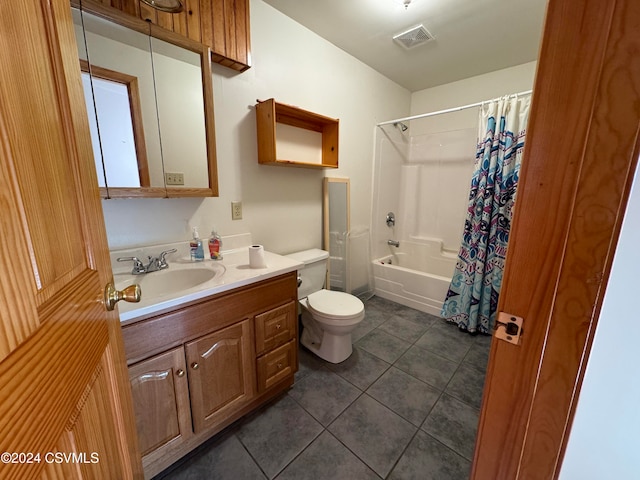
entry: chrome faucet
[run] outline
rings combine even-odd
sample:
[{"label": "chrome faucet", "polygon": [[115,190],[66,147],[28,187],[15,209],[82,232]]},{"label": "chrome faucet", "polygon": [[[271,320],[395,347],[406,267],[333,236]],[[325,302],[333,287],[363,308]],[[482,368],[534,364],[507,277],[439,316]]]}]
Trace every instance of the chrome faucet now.
[{"label": "chrome faucet", "polygon": [[132,275],[138,275],[165,269],[169,267],[169,265],[166,260],[166,254],[177,252],[175,248],[160,253],[157,257],[148,256],[148,264],[144,265],[141,260],[134,256],[132,257],[123,257],[117,258],[117,262],[128,261],[133,261]]},{"label": "chrome faucet", "polygon": [[389,239],[387,242],[388,245],[393,246],[397,248],[400,246],[400,242],[398,241]]}]

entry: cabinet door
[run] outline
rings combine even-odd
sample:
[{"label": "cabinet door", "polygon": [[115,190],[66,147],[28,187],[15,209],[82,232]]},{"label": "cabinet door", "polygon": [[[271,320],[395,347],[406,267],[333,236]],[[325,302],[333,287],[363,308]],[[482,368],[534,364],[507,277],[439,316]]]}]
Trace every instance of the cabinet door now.
[{"label": "cabinet door", "polygon": [[197,433],[224,420],[232,413],[243,406],[254,397],[255,372],[250,323],[248,319],[191,342],[185,345],[189,376],[189,383],[194,429]]},{"label": "cabinet door", "polygon": [[212,60],[234,70],[243,71],[251,67],[249,9],[249,0],[200,0],[200,9],[202,42],[210,46],[212,51]]},{"label": "cabinet door", "polygon": [[144,466],[162,456],[167,449],[172,449],[192,435],[188,387],[183,347],[179,347],[131,366],[129,370],[138,435]]}]

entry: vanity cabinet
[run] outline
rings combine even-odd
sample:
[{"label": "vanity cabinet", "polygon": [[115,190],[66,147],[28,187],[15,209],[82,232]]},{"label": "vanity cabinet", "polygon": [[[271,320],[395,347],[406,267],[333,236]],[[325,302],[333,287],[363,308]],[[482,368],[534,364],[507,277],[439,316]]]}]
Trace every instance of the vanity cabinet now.
[{"label": "vanity cabinet", "polygon": [[123,324],[122,329],[130,377],[145,477],[152,477],[221,430],[290,387],[297,369],[298,328],[297,317],[297,272],[292,272],[203,299],[167,312],[133,320]]},{"label": "vanity cabinet", "polygon": [[239,71],[243,71],[251,67],[250,38],[249,0],[183,0],[184,8],[182,12],[174,14],[159,11],[139,0],[102,0],[103,4],[107,2],[110,6],[182,36],[206,45],[211,48],[211,60],[224,66]]}]

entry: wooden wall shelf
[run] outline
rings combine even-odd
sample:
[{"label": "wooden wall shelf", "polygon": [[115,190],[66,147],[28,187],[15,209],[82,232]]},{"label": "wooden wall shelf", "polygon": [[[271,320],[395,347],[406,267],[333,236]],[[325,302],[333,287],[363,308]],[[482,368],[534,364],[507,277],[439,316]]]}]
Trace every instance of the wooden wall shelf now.
[{"label": "wooden wall shelf", "polygon": [[[256,105],[257,137],[258,141],[258,160],[260,164],[312,168],[338,168],[339,119],[331,118],[301,109],[297,107],[279,103],[272,99],[264,101],[259,101]],[[322,138],[321,155],[321,163],[314,163],[302,160],[277,158],[276,145],[276,126],[280,124],[321,133]]]}]

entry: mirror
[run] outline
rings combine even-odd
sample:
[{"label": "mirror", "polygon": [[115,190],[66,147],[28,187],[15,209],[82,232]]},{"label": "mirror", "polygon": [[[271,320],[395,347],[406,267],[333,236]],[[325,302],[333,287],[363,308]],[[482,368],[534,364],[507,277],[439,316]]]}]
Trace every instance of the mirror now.
[{"label": "mirror", "polygon": [[207,47],[110,8],[83,2],[79,12],[74,9],[74,19],[87,106],[101,191],[104,197],[159,197],[218,196],[213,109],[213,98],[209,51]]},{"label": "mirror", "polygon": [[348,178],[339,178],[325,177],[323,184],[323,248],[329,252],[329,257],[327,279],[327,289],[341,291],[347,291],[347,237],[350,227],[350,183]]}]

